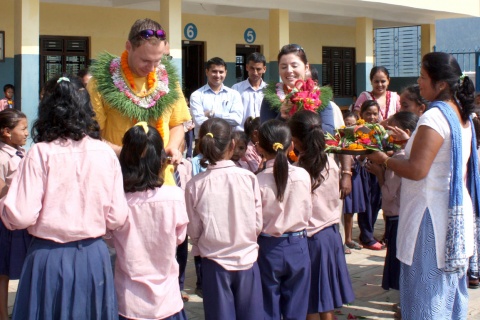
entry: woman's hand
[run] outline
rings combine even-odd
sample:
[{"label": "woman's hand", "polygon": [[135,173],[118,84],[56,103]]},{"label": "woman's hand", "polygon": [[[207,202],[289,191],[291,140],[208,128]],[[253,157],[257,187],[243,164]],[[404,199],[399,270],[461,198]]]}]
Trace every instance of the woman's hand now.
[{"label": "woman's hand", "polygon": [[375,151],[375,152],[368,154],[367,153],[367,158],[372,162],[376,164],[384,164],[385,160],[389,157],[384,153],[379,151]]},{"label": "woman's hand", "polygon": [[409,134],[400,128],[399,129],[396,125],[395,127],[388,126],[387,129],[391,131],[390,134],[395,140],[396,141],[404,141],[409,139],[410,138]]}]

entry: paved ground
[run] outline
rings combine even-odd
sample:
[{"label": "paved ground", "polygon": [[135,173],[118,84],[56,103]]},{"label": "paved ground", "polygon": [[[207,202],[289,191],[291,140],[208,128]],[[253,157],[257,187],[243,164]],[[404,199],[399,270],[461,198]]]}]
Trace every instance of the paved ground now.
[{"label": "paved ground", "polygon": [[[399,301],[399,297],[398,292],[392,290],[386,291],[381,288],[381,283],[385,251],[374,251],[364,249],[360,250],[352,250],[352,254],[346,255],[348,265],[356,297],[354,303],[336,311],[336,316],[338,320],[347,319],[393,319],[392,305]],[[186,290],[190,295],[190,301],[185,303],[185,307],[187,315],[190,320],[204,320],[202,299],[194,294],[196,277],[193,262],[193,257],[189,256],[186,277]],[[468,319],[480,319],[480,289],[475,290],[469,290],[470,298],[469,312]],[[12,281],[10,287],[9,300],[10,312],[14,302],[18,281]],[[383,232],[383,222],[380,217],[377,223],[377,234],[379,238]],[[358,237],[358,230],[355,222],[354,239]]]}]

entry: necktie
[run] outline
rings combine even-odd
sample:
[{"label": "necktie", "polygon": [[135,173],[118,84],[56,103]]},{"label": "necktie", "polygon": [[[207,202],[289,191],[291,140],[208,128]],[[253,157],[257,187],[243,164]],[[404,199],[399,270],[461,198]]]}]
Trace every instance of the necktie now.
[{"label": "necktie", "polygon": [[181,183],[180,176],[179,172],[176,169],[174,172],[174,176],[176,184],[179,187],[181,187]]},{"label": "necktie", "polygon": [[24,156],[22,152],[18,150],[17,149],[16,154],[17,156],[21,158],[25,157]]}]

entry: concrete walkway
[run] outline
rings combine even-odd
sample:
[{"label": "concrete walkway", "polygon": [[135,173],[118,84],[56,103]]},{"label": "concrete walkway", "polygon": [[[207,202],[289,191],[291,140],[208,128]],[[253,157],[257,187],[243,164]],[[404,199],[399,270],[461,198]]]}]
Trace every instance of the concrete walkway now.
[{"label": "concrete walkway", "polygon": [[[393,312],[392,308],[393,304],[399,302],[399,295],[397,291],[392,290],[386,291],[381,288],[385,250],[377,251],[364,249],[360,250],[352,250],[352,254],[346,255],[347,262],[356,297],[354,303],[335,311],[337,320],[350,319],[393,319]],[[189,320],[203,320],[204,318],[202,299],[194,294],[196,276],[193,261],[193,256],[189,256],[186,274],[186,290],[190,297],[190,301],[184,304]],[[468,319],[476,319],[480,320],[480,289],[474,290],[469,289],[470,298]],[[18,284],[18,281],[11,281],[9,289],[9,308],[11,313]],[[377,238],[381,238],[383,231],[383,221],[380,215],[377,221],[376,230]],[[356,223],[354,223],[354,239],[358,239],[358,228]]]}]

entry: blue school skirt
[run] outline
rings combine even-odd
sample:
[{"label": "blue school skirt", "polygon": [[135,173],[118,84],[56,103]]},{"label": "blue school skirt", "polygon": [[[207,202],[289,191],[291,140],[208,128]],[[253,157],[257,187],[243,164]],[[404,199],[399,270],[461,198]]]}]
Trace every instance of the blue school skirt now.
[{"label": "blue school skirt", "polygon": [[322,312],[328,312],[341,307],[345,304],[353,302],[355,297],[347,266],[341,237],[336,226],[330,226],[320,231],[308,238],[308,247],[311,263],[311,282],[309,300],[308,314],[312,314]]},{"label": "blue school skirt", "polygon": [[365,212],[366,210],[365,194],[364,187],[362,180],[362,177],[360,173],[360,164],[357,159],[355,162],[354,168],[352,171],[352,178],[351,176],[352,186],[351,193],[345,197],[344,201],[343,210],[343,214],[351,214],[361,212]]},{"label": "blue school skirt", "polygon": [[27,253],[19,284],[13,312],[13,319],[102,319],[118,319],[118,309],[109,254],[105,242],[100,238],[94,238],[66,243],[57,243],[49,240],[34,238]]},{"label": "blue school skirt", "polygon": [[19,279],[26,254],[32,238],[27,230],[15,230],[13,231],[6,228],[0,218],[0,275],[8,276],[10,280],[14,280]]}]

